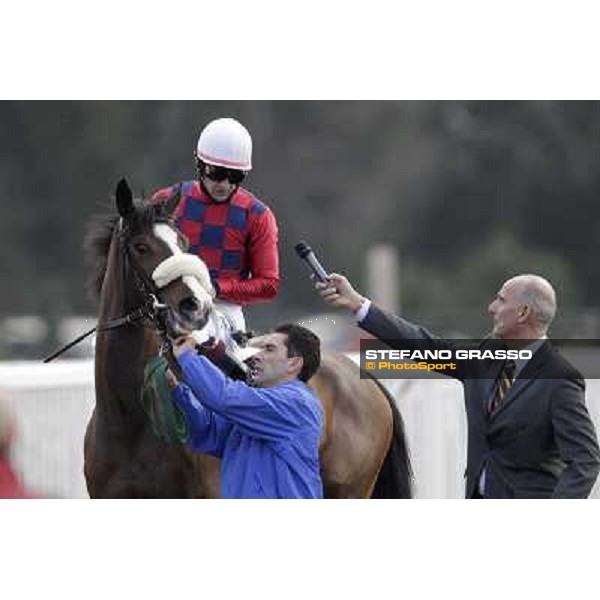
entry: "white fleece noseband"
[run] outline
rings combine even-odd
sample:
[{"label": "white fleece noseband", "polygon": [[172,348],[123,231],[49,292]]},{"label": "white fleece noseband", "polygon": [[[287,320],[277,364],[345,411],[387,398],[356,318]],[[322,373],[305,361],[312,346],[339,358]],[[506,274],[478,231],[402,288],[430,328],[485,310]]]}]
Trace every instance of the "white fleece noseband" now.
[{"label": "white fleece noseband", "polygon": [[215,297],[215,292],[211,282],[209,273],[207,268],[203,261],[196,255],[181,253],[169,257],[163,261],[157,266],[152,274],[152,278],[154,282],[159,289],[163,288],[173,281],[181,277],[186,285],[196,294],[200,297],[204,297],[209,296],[210,300]]}]

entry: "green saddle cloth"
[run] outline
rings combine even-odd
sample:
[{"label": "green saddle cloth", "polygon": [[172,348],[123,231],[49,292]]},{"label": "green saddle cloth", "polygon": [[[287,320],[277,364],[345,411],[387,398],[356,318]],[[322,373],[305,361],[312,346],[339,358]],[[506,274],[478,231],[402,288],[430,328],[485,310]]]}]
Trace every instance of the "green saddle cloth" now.
[{"label": "green saddle cloth", "polygon": [[184,443],[187,439],[187,429],[184,418],[180,410],[174,403],[171,396],[171,391],[165,375],[169,363],[163,356],[156,356],[147,362],[144,371],[144,382],[142,394],[142,406],[150,422],[153,431],[157,438],[168,443]]}]

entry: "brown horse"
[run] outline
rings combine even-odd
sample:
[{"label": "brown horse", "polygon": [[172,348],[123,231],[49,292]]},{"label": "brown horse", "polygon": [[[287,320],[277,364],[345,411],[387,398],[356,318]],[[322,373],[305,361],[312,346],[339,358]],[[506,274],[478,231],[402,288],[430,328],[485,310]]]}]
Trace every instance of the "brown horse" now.
[{"label": "brown horse", "polygon": [[[93,266],[94,289],[99,297],[99,325],[96,343],[95,370],[96,405],[85,435],[84,470],[90,497],[170,498],[187,497],[219,497],[219,460],[208,456],[193,453],[183,444],[167,443],[156,437],[141,401],[145,363],[161,351],[165,332],[179,328],[203,330],[214,316],[213,300],[207,290],[210,286],[199,270],[184,274],[158,287],[152,274],[171,257],[185,249],[185,242],[166,218],[160,207],[133,200],[129,187],[123,180],[117,187],[116,200],[119,216],[93,220],[86,237],[86,253]],[[343,355],[325,353],[319,370],[310,382],[324,404],[326,423],[321,442],[321,459],[325,496],[331,498],[411,498],[411,472],[401,417],[386,390],[372,379],[361,379],[359,368]]]}]

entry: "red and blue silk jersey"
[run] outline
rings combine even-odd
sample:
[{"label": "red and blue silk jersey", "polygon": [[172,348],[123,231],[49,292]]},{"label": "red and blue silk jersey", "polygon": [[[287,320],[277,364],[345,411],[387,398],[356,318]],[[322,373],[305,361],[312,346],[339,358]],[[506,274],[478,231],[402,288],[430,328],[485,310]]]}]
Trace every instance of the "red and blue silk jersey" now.
[{"label": "red and blue silk jersey", "polygon": [[268,300],[276,295],[279,284],[278,233],[276,220],[270,209],[247,190],[239,187],[227,202],[215,202],[202,188],[198,181],[185,181],[157,191],[150,202],[169,202],[179,191],[181,198],[171,214],[178,228],[189,241],[189,252],[198,255],[208,267],[211,277],[218,285],[218,298],[240,305],[250,304]]}]

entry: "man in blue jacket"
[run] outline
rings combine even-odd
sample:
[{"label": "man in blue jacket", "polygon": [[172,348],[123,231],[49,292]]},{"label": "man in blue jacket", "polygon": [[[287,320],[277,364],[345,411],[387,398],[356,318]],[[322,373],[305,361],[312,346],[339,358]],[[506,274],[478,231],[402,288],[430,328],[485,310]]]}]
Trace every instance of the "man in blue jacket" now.
[{"label": "man in blue jacket", "polygon": [[174,352],[182,371],[183,379],[172,391],[173,400],[183,413],[188,431],[188,442],[195,451],[218,456],[221,460],[221,498],[323,498],[318,451],[324,418],[321,403],[307,383],[320,365],[320,341],[311,331],[298,325],[279,326],[275,331],[257,339],[253,344],[261,350],[253,358],[252,385],[230,379],[204,357],[197,354],[194,340],[189,336],[179,338],[174,345]]}]

